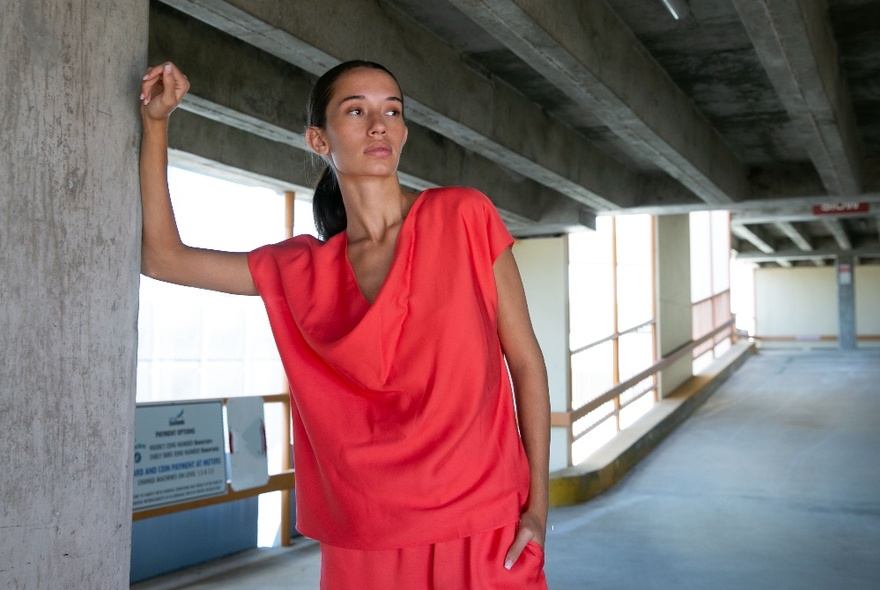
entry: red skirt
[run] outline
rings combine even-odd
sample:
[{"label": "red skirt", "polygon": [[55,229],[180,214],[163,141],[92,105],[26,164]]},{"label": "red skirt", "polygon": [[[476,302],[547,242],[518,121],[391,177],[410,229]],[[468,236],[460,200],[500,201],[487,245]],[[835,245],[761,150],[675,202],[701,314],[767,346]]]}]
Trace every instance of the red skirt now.
[{"label": "red skirt", "polygon": [[365,551],[322,545],[321,590],[547,590],[547,584],[543,570],[544,556],[542,547],[530,541],[511,570],[504,569],[504,559],[515,535],[517,524],[513,523],[502,528],[464,538],[423,546],[391,550]]}]

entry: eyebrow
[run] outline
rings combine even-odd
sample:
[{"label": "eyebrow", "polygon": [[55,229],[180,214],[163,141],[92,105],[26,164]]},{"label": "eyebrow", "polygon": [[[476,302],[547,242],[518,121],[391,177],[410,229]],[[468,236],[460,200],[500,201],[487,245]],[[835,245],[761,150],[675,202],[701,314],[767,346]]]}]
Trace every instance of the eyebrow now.
[{"label": "eyebrow", "polygon": [[[348,101],[355,100],[365,100],[367,96],[363,95],[354,95],[343,98],[337,103],[341,105]],[[403,102],[401,98],[393,95],[386,98],[385,100],[390,101],[397,102],[402,104]]]}]

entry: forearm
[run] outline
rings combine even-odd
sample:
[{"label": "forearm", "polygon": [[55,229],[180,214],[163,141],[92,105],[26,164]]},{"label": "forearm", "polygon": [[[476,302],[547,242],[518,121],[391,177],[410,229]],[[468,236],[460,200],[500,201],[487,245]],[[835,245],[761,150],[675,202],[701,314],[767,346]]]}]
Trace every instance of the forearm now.
[{"label": "forearm", "polygon": [[140,183],[143,223],[142,246],[142,272],[146,275],[163,279],[163,271],[168,265],[167,260],[173,257],[174,253],[184,248],[181,242],[171,203],[167,179],[168,156],[167,151],[167,119],[157,120],[144,117],[142,141],[140,157]]},{"label": "forearm", "polygon": [[540,356],[525,367],[510,368],[514,386],[520,432],[530,469],[530,493],[526,510],[533,512],[540,518],[542,525],[546,525],[549,502],[549,480],[550,408],[546,369]]}]

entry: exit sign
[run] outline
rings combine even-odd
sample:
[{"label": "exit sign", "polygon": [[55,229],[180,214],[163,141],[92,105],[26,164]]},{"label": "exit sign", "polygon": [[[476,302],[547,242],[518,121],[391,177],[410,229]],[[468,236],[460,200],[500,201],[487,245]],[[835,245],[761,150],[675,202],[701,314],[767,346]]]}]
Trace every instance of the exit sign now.
[{"label": "exit sign", "polygon": [[867,202],[838,202],[836,203],[825,203],[812,206],[812,213],[815,215],[827,215],[850,214],[867,214],[870,210],[870,204]]}]

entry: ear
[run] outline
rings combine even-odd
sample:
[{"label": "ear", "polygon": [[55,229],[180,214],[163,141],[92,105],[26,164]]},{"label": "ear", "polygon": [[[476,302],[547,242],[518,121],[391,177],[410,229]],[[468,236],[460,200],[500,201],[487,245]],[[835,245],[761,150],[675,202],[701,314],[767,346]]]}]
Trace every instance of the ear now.
[{"label": "ear", "polygon": [[404,126],[404,132],[403,141],[401,145],[401,150],[405,144],[408,138],[408,127],[406,126]]},{"label": "ear", "polygon": [[329,151],[329,145],[324,136],[322,128],[312,126],[314,127],[308,127],[305,134],[306,141],[310,149],[317,154],[326,156]]}]

